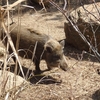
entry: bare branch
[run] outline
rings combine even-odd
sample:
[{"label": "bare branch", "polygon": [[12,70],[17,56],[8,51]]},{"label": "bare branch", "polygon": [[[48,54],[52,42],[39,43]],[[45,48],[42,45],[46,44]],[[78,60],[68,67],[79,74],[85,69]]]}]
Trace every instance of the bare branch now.
[{"label": "bare branch", "polygon": [[55,7],[65,16],[66,20],[70,21],[69,22],[72,26],[82,39],[85,43],[87,43],[90,48],[95,55],[98,60],[100,61],[100,55],[94,46],[90,44],[90,43],[82,33],[78,27],[75,23],[72,22],[75,22],[71,19],[69,17],[65,11],[56,4],[56,3],[51,0],[48,1]]}]

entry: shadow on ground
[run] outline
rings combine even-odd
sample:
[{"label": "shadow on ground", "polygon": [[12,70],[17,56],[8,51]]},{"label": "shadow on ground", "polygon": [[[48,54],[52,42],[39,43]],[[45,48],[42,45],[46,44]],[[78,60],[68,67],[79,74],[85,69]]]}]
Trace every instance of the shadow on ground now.
[{"label": "shadow on ground", "polygon": [[71,45],[66,43],[64,50],[64,53],[65,55],[75,59],[78,60],[83,61],[81,60],[86,61],[98,62],[98,60],[95,55],[91,52],[88,52],[84,50],[83,51],[81,50],[76,49],[76,48]]},{"label": "shadow on ground", "polygon": [[95,91],[92,96],[92,99],[95,100],[100,100],[100,89],[96,91]]},{"label": "shadow on ground", "polygon": [[[48,70],[45,70],[41,71],[41,74],[36,74],[35,71],[33,71],[23,66],[22,67],[23,71],[25,76],[26,76],[27,81],[28,81],[33,84],[47,84],[45,85],[50,84],[59,84],[63,81],[59,80],[58,80],[49,75],[46,75],[42,73]],[[15,65],[10,65],[12,66],[8,66],[8,71],[12,72],[13,74],[15,71]],[[23,77],[23,76],[20,70],[20,67],[17,68],[17,73],[16,74],[22,77]]]}]

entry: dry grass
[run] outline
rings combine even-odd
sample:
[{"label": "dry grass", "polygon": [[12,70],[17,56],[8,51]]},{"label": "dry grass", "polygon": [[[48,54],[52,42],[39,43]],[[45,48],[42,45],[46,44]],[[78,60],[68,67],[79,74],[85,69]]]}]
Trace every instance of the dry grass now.
[{"label": "dry grass", "polygon": [[[100,75],[98,75],[97,70],[98,69],[100,65],[98,62],[94,62],[94,58],[92,61],[90,60],[85,59],[83,55],[83,58],[86,60],[81,59],[81,60],[76,59],[79,54],[79,51],[69,46],[65,48],[66,59],[68,60],[68,64],[70,67],[70,69],[66,72],[63,71],[59,69],[54,69],[50,72],[45,72],[40,75],[34,76],[31,70],[32,77],[27,77],[27,78],[31,83],[32,84],[27,83],[16,86],[16,82],[17,83],[15,80],[15,87],[6,91],[6,89],[5,89],[8,79],[7,74],[6,76],[5,72],[7,68],[7,55],[8,57],[7,53],[3,59],[5,60],[5,61],[2,75],[0,75],[0,79],[1,79],[2,77],[2,81],[0,80],[1,84],[2,87],[0,96],[1,95],[0,99],[3,100],[28,100],[100,100],[98,99],[93,99],[92,93],[93,94],[96,90],[100,89]],[[67,20],[58,12],[48,12],[46,13],[42,11],[38,11],[35,13],[32,12],[32,14],[26,13],[22,16],[20,16],[16,14],[13,19],[16,22],[27,27],[33,27],[38,29],[44,33],[50,35],[58,40],[64,39],[66,37],[64,36],[63,23]],[[5,24],[5,16],[7,16],[8,26],[9,26],[10,21],[9,12],[12,8],[13,7],[20,2],[22,1],[20,0],[7,8],[6,9],[8,9],[5,13],[1,13],[5,10],[1,6],[1,11],[0,18],[2,19],[1,23],[0,23],[3,28],[7,34],[7,35],[9,39],[9,44],[13,46],[12,47],[16,57],[19,58],[16,53],[16,51],[11,40],[10,41],[10,36],[8,35],[9,31],[9,27],[7,28]],[[34,65],[31,61],[23,59],[17,59],[19,63],[21,71],[22,71],[23,74],[22,67],[21,65],[23,65],[27,68],[29,68],[29,66],[32,71],[34,69]],[[44,70],[46,69],[46,65],[44,61],[42,61],[41,64],[41,69]],[[13,79],[17,79],[16,78],[14,73],[15,77],[14,75]],[[76,57],[74,58],[73,59],[73,54]],[[91,59],[90,58],[89,55],[87,58]],[[25,77],[24,73],[23,76]],[[21,0],[23,1],[25,0]]]}]

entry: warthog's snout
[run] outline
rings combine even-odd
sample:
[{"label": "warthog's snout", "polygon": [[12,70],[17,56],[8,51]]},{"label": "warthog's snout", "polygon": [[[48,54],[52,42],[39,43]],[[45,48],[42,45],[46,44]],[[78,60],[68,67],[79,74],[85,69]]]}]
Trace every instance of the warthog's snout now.
[{"label": "warthog's snout", "polygon": [[63,57],[61,61],[60,62],[60,68],[65,71],[66,71],[68,70],[68,66],[67,61],[64,55],[63,56]]}]

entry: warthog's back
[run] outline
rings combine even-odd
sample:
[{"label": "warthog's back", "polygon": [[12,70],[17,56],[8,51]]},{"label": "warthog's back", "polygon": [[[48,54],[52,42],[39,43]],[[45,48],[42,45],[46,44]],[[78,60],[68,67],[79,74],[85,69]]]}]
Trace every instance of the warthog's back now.
[{"label": "warthog's back", "polygon": [[45,34],[43,34],[39,32],[36,30],[32,30],[31,28],[27,28],[23,27],[18,31],[18,30],[17,26],[15,29],[10,32],[12,33],[10,33],[12,38],[15,43],[17,41],[15,41],[17,38],[17,34],[20,36],[18,36],[20,39],[20,44],[18,45],[22,45],[18,47],[25,48],[26,48],[31,45],[35,45],[37,41],[38,42],[42,45],[44,45],[44,44],[49,38],[50,37]]},{"label": "warthog's back", "polygon": [[[32,54],[34,50],[35,45],[36,47],[35,54],[36,52],[37,56],[40,56],[43,51],[44,47],[44,45],[46,42],[47,40],[48,42],[49,36],[45,34],[43,34],[40,32],[36,30],[34,30],[30,28],[22,27],[17,27],[19,26],[15,27],[14,25],[10,27],[11,33],[10,31],[10,35],[15,46],[16,46],[16,42],[18,37],[19,39],[19,43],[18,41],[19,49],[17,50],[21,51],[19,52],[20,56],[24,56],[26,52],[28,53],[28,57],[31,59],[32,58]],[[9,48],[10,53],[13,51],[11,50],[13,49]],[[22,50],[24,52],[21,52]],[[3,37],[2,38],[3,40]],[[5,44],[6,46],[6,43]]]}]

